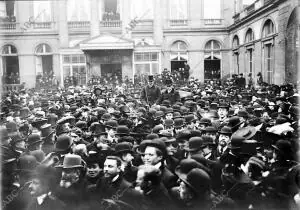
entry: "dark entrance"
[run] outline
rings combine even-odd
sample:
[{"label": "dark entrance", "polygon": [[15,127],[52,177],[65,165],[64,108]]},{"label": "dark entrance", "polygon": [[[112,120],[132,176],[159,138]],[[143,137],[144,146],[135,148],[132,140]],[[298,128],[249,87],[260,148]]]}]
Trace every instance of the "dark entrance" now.
[{"label": "dark entrance", "polygon": [[210,80],[220,80],[221,78],[221,60],[215,57],[210,57],[204,60],[204,79],[205,81]]},{"label": "dark entrance", "polygon": [[120,80],[122,77],[122,64],[101,64],[101,77],[105,77],[108,78],[117,76]]},{"label": "dark entrance", "polygon": [[6,75],[5,79],[5,83],[8,84],[18,84],[20,83],[19,70],[19,63],[18,56],[3,56],[3,63],[4,75]]},{"label": "dark entrance", "polygon": [[42,61],[43,75],[49,75],[50,73],[51,71],[52,73],[52,55],[42,55],[41,58],[42,56]]},{"label": "dark entrance", "polygon": [[184,64],[186,61],[185,60],[183,61],[179,60],[181,61],[173,61],[172,59],[171,64],[171,71],[174,72],[172,71],[177,71],[178,73],[179,69],[184,68]]}]

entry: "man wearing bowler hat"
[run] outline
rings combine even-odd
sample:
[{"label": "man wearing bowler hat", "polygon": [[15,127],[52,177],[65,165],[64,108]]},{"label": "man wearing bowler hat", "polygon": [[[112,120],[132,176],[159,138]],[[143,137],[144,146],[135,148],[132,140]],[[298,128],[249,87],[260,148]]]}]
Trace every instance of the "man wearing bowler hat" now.
[{"label": "man wearing bowler hat", "polygon": [[158,104],[162,104],[162,102],[166,100],[170,101],[170,104],[173,105],[177,102],[180,102],[180,95],[178,91],[176,90],[175,89],[172,79],[167,78],[165,82],[166,88],[161,94],[158,100]]},{"label": "man wearing bowler hat", "polygon": [[78,155],[68,154],[64,156],[63,164],[56,167],[62,169],[61,176],[59,187],[55,191],[55,195],[65,203],[68,209],[83,209],[82,207],[86,205],[85,202],[87,201],[86,194],[86,186],[84,180],[84,167],[82,158]]},{"label": "man wearing bowler hat", "polygon": [[155,86],[154,83],[154,79],[153,75],[149,75],[148,78],[148,85],[142,89],[140,98],[142,102],[150,107],[153,105],[157,104],[157,100],[159,99],[161,92],[159,88],[160,87]]}]

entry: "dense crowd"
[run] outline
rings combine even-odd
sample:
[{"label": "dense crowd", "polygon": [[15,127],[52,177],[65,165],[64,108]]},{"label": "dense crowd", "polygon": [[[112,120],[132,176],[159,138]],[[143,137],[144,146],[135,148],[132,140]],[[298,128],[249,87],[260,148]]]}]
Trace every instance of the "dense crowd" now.
[{"label": "dense crowd", "polygon": [[289,84],[280,86],[261,83],[257,86],[246,86],[241,75],[222,82],[213,82],[202,83],[190,77],[176,80],[176,76],[164,71],[162,75],[136,78],[134,83],[128,78],[113,85],[101,80],[92,81],[87,87],[69,85],[68,87],[53,89],[23,89],[18,92],[11,92],[4,94],[1,103],[1,119],[2,209],[81,209],[233,209],[250,209],[254,210],[275,209],[300,209],[300,177],[298,128],[299,122],[299,98],[297,86]]}]

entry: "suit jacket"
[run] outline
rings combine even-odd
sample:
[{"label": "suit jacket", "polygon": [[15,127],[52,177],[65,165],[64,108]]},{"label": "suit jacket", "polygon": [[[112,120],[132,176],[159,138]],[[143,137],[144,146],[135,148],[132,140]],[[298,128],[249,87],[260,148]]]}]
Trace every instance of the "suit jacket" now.
[{"label": "suit jacket", "polygon": [[35,198],[31,201],[27,207],[27,210],[62,210],[67,208],[67,207],[64,203],[53,196],[51,195],[47,195],[47,197],[46,197],[41,205],[39,205],[36,198]]},{"label": "suit jacket", "polygon": [[123,174],[124,179],[129,182],[132,183],[136,181],[138,168],[137,167],[132,165],[131,163],[130,165],[126,166]]},{"label": "suit jacket", "polygon": [[149,87],[148,85],[142,89],[140,98],[142,102],[145,102],[151,105],[154,105],[152,104],[157,103],[157,101],[159,98],[161,94],[161,92],[159,88],[160,87],[158,87],[154,85],[151,87]]},{"label": "suit jacket", "polygon": [[177,179],[178,179],[176,175],[172,173],[169,169],[162,164],[162,167],[161,165],[160,169],[162,173],[162,181],[166,189],[169,190],[173,187],[177,185]]},{"label": "suit jacket", "polygon": [[173,89],[169,94],[167,90],[166,90],[161,94],[159,99],[158,100],[158,104],[160,104],[165,100],[169,100],[171,104],[172,105],[176,103],[176,102],[180,102],[180,97],[179,92],[174,89]]}]

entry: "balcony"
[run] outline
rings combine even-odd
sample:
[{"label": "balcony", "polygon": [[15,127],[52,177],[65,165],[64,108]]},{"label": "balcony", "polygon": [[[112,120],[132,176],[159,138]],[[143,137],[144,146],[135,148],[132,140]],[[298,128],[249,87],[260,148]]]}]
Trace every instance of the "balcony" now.
[{"label": "balcony", "polygon": [[172,27],[183,26],[187,26],[188,24],[188,20],[186,19],[172,19],[170,20],[169,21],[169,25]]},{"label": "balcony", "polygon": [[6,32],[12,31],[16,31],[18,23],[14,22],[1,22],[0,25],[0,30],[3,31],[8,31]]},{"label": "balcony", "polygon": [[204,25],[222,25],[222,19],[204,19]]},{"label": "balcony", "polygon": [[68,24],[68,28],[70,32],[89,32],[90,28],[90,21],[69,21]]},{"label": "balcony", "polygon": [[54,27],[54,22],[34,22],[33,24],[33,28],[36,29],[50,29]]},{"label": "balcony", "polygon": [[108,21],[100,21],[100,27],[109,28],[121,28],[122,26],[122,21],[120,20],[112,20]]},{"label": "balcony", "polygon": [[246,11],[246,15],[249,15],[255,11],[255,3],[252,4],[245,9]]}]

